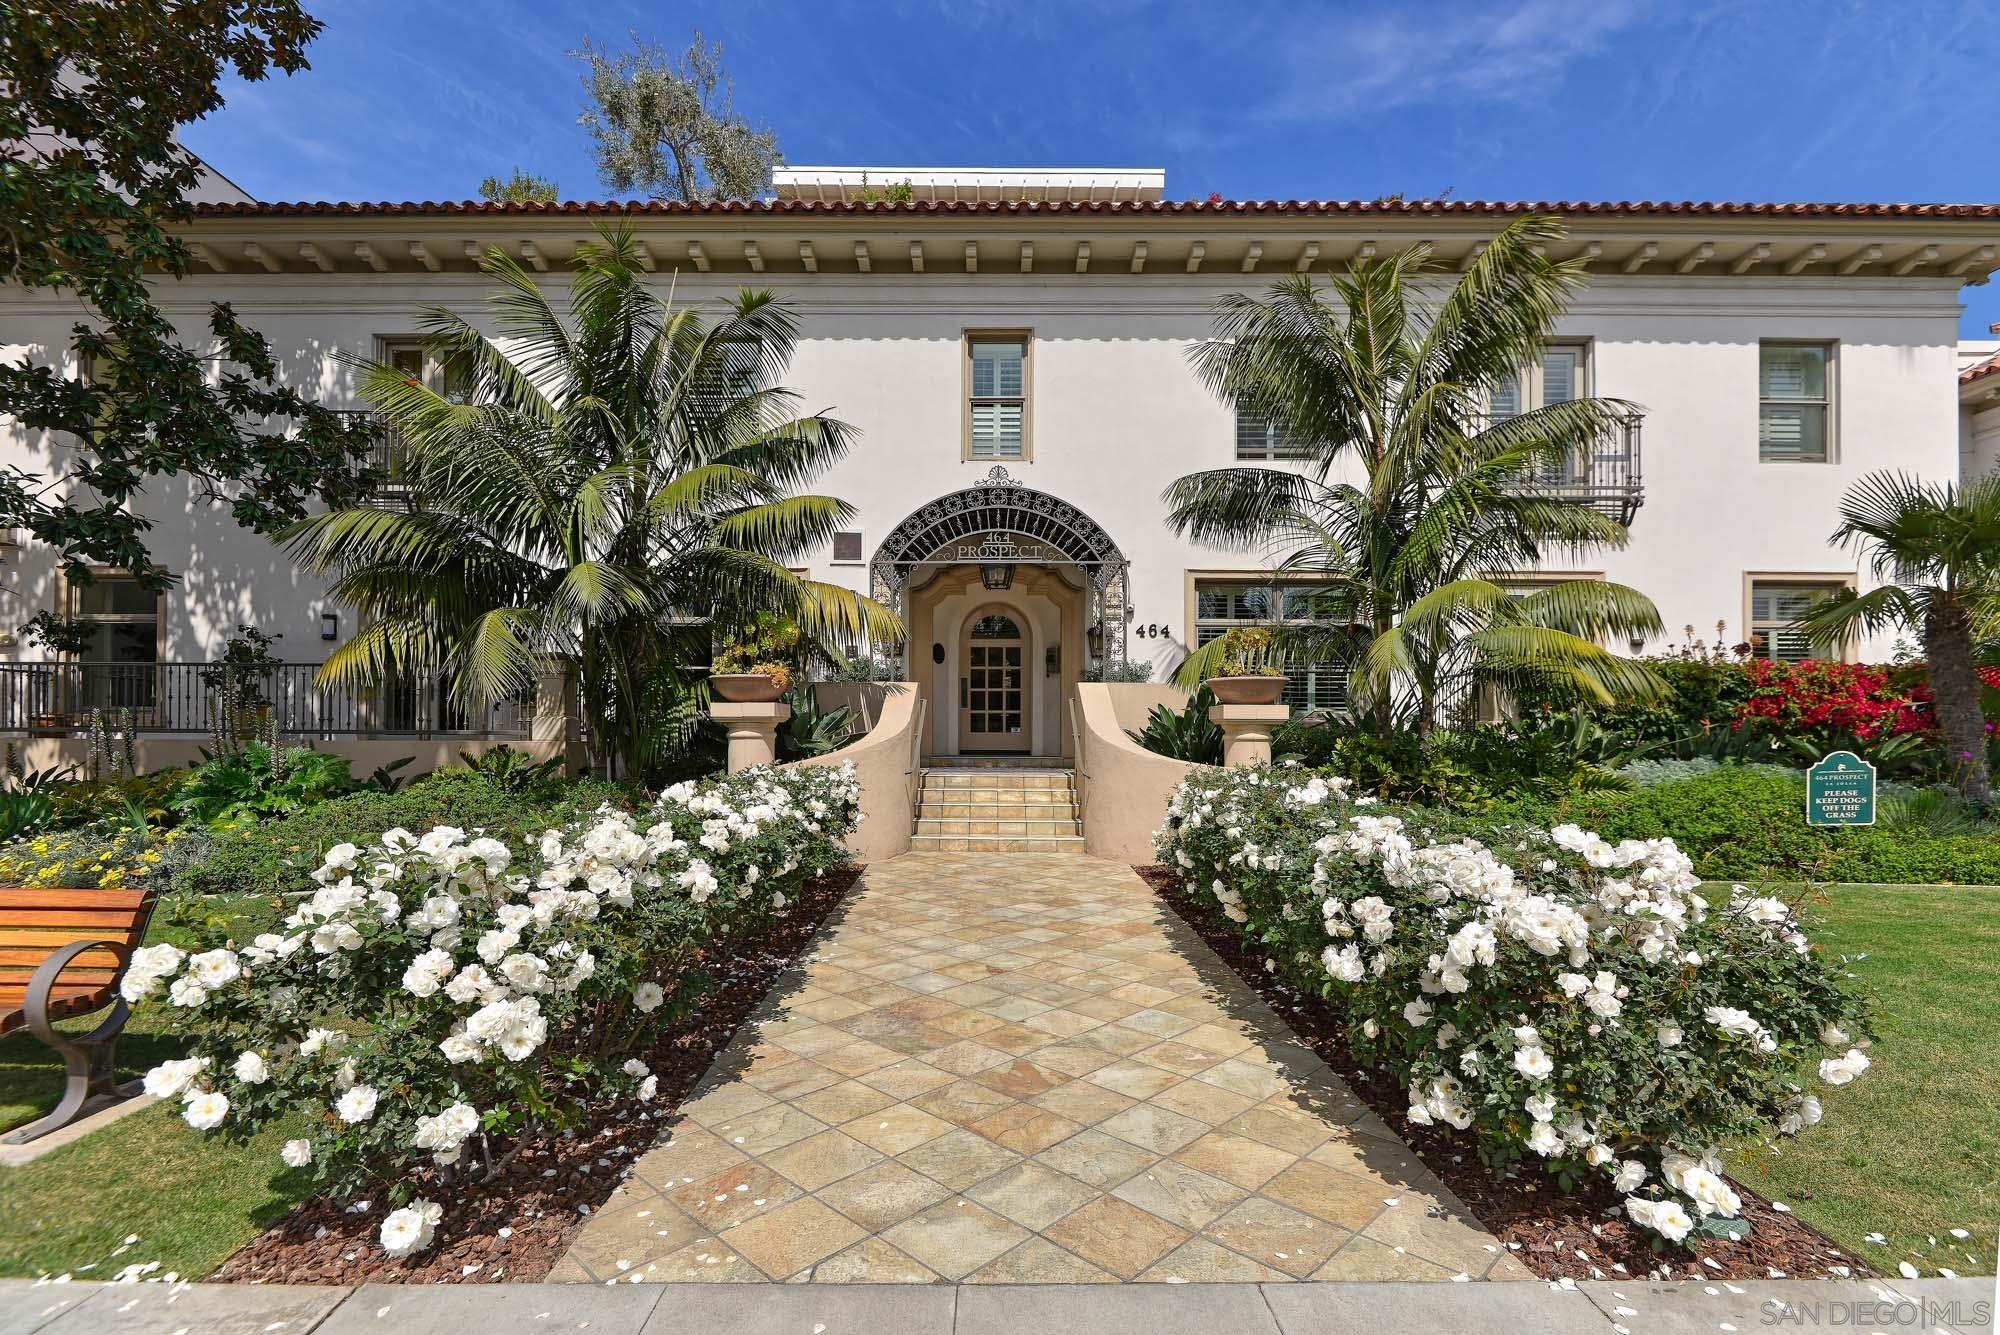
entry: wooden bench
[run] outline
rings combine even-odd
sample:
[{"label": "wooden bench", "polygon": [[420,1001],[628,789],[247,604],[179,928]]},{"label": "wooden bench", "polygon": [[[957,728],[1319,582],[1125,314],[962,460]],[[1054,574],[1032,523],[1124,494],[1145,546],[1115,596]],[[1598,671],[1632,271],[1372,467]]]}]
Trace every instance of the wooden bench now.
[{"label": "wooden bench", "polygon": [[[0,1143],[20,1145],[74,1121],[88,1101],[99,1096],[115,1097],[115,1045],[130,1012],[117,987],[134,950],[142,943],[156,902],[151,890],[0,888],[0,1037],[25,1027],[62,1056],[66,1067],[65,1091],[57,1107],[47,1116],[0,1137]],[[110,1015],[86,1035],[65,1034],[53,1028],[55,1021],[91,1013],[116,1003]]]}]

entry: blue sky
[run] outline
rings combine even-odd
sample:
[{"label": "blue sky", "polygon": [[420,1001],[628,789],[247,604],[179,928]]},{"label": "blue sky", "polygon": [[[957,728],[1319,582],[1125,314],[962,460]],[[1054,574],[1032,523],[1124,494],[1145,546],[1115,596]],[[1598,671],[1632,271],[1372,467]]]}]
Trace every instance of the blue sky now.
[{"label": "blue sky", "polygon": [[[809,0],[575,4],[560,0],[307,0],[326,25],[305,75],[228,89],[228,107],[185,135],[188,145],[261,199],[462,199],[515,163],[558,180],[566,197],[603,197],[581,129],[575,48],[585,33],[616,46],[633,30],[678,45],[696,28],[724,45],[740,109],[773,129],[792,163],[1166,167],[1169,197],[1370,197],[1391,192],[1471,198],[1989,201],[2000,197],[1990,106],[1981,101],[2000,67],[2000,29],[1986,0],[1845,1],[1542,0],[1310,3],[1306,0]],[[2000,283],[1968,290],[1964,333],[1980,336],[2000,315]]]}]

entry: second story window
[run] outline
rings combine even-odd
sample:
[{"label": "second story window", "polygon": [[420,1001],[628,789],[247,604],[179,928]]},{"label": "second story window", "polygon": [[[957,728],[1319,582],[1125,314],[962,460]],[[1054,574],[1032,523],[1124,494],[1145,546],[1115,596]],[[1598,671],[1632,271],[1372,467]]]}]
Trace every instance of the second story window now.
[{"label": "second story window", "polygon": [[70,618],[89,627],[93,637],[92,646],[78,656],[83,662],[152,663],[159,661],[162,638],[163,594],[143,586],[127,573],[98,571],[90,582],[68,584],[68,611]]},{"label": "second story window", "polygon": [[1031,459],[1029,417],[1029,340],[1025,334],[968,334],[967,339],[967,406],[964,457],[971,459]]},{"label": "second story window", "polygon": [[1247,409],[1238,409],[1235,424],[1235,453],[1238,460],[1294,460],[1307,457],[1309,452],[1293,442],[1286,430],[1271,418]]},{"label": "second story window", "polygon": [[1764,462],[1827,463],[1833,458],[1831,396],[1832,347],[1828,344],[1767,342],[1760,345],[1759,414],[1759,459]]}]

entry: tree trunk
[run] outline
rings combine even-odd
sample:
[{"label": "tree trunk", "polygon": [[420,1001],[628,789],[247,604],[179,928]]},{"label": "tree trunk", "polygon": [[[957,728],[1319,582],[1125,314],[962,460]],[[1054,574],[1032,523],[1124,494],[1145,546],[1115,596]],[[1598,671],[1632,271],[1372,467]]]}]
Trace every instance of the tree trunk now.
[{"label": "tree trunk", "polygon": [[1992,792],[1984,722],[1980,702],[1980,682],[1974,670],[1971,622],[1967,609],[1955,602],[1934,607],[1926,616],[1923,634],[1934,707],[1948,748],[1950,765],[1967,800],[1983,808],[1992,804]]}]

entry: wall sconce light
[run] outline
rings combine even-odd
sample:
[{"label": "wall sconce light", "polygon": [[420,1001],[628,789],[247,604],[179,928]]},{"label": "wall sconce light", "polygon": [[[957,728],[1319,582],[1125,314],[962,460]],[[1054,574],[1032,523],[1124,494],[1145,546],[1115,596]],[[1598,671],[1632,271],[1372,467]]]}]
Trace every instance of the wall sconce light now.
[{"label": "wall sconce light", "polygon": [[339,616],[337,611],[328,610],[322,613],[321,617],[320,638],[324,641],[333,641],[337,639],[339,634]]},{"label": "wall sconce light", "polygon": [[1000,591],[1010,588],[1014,573],[1014,565],[1010,563],[996,563],[981,566],[980,572],[983,585],[987,590]]},{"label": "wall sconce light", "polygon": [[1628,647],[1631,654],[1637,656],[1644,650],[1646,643],[1645,636],[1634,634],[1628,640]]}]

